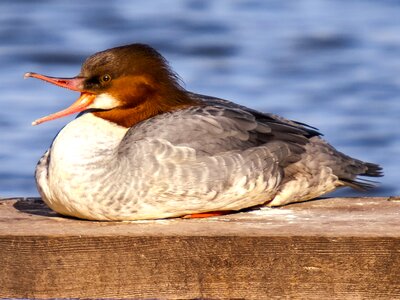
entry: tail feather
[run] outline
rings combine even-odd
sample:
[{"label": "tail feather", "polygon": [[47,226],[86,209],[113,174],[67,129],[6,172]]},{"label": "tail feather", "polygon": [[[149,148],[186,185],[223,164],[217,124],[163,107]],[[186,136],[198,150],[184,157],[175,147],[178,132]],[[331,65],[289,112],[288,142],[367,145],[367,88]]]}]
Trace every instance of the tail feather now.
[{"label": "tail feather", "polygon": [[375,188],[378,184],[378,182],[364,179],[353,180],[349,179],[340,179],[341,182],[345,185],[355,189],[359,191],[366,191]]},{"label": "tail feather", "polygon": [[[364,179],[358,179],[340,178],[340,180],[343,184],[353,188],[360,191],[365,191],[373,188],[377,186],[378,182],[370,180]],[[382,177],[383,175],[383,169],[379,165],[371,163],[368,163],[362,162],[362,164],[365,170],[364,172],[357,174],[357,176],[378,177]]]},{"label": "tail feather", "polygon": [[364,166],[367,168],[365,172],[358,175],[364,176],[373,177],[382,177],[383,175],[383,169],[379,165],[371,163],[364,163]]}]

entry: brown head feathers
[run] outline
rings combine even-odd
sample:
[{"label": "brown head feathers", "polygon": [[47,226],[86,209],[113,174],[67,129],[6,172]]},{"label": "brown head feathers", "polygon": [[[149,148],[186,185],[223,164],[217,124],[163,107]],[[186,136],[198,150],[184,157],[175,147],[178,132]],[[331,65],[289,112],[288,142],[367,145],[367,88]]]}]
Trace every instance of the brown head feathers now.
[{"label": "brown head feathers", "polygon": [[125,127],[130,127],[141,121],[162,113],[197,104],[187,93],[184,88],[180,85],[178,76],[170,69],[167,61],[155,50],[149,46],[142,44],[133,44],[110,49],[94,54],[86,60],[78,77],[85,77],[84,90],[91,93],[98,94],[105,93],[117,100],[119,105],[111,109],[100,110],[93,113],[97,116]]}]

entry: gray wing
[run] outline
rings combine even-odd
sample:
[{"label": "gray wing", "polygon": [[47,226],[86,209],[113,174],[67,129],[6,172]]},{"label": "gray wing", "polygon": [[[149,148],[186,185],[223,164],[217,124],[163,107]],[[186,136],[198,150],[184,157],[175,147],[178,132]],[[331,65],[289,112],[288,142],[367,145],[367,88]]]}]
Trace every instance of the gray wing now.
[{"label": "gray wing", "polygon": [[311,134],[307,129],[299,125],[287,123],[266,115],[258,115],[247,110],[222,103],[208,103],[204,100],[204,105],[163,114],[141,122],[130,129],[121,142],[119,149],[120,157],[120,166],[125,170],[120,174],[128,174],[125,181],[129,182],[131,178],[146,178],[146,180],[135,181],[131,192],[140,191],[147,194],[140,194],[140,199],[153,198],[159,200],[164,197],[168,203],[174,201],[174,207],[180,206],[200,211],[205,207],[209,210],[231,209],[235,210],[263,203],[273,197],[283,179],[285,167],[300,160]]},{"label": "gray wing", "polygon": [[223,102],[209,103],[204,106],[194,107],[157,116],[141,123],[130,129],[123,141],[128,147],[130,142],[148,138],[164,139],[177,146],[184,146],[194,149],[198,155],[217,155],[230,151],[242,151],[257,147],[266,147],[270,144],[278,142],[284,148],[288,155],[279,161],[282,166],[299,159],[299,155],[304,151],[304,145],[308,143],[311,136],[317,135],[316,131],[308,129],[296,123],[289,123],[270,115],[262,114],[239,106],[227,105]]}]

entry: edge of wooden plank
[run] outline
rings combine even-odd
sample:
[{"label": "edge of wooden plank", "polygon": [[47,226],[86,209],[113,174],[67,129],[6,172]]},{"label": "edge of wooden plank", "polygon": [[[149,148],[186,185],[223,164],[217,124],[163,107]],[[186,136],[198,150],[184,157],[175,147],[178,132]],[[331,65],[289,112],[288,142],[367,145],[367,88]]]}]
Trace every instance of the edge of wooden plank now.
[{"label": "edge of wooden plank", "polygon": [[264,208],[217,217],[204,219],[171,219],[125,222],[101,222],[80,220],[61,216],[53,212],[39,198],[11,199],[0,201],[0,236],[7,235],[16,235],[34,236],[38,235],[67,236],[75,235],[86,236],[130,235],[135,236],[218,236],[222,235],[263,236],[345,236],[383,236],[400,237],[400,197],[377,197],[375,198],[333,198],[304,202],[277,208]]}]

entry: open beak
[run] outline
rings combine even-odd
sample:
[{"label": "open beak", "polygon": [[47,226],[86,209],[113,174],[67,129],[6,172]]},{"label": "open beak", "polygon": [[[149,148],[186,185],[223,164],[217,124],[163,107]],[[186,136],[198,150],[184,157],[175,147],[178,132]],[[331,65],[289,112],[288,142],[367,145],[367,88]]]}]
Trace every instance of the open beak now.
[{"label": "open beak", "polygon": [[88,108],[93,102],[97,95],[83,91],[83,83],[84,79],[83,77],[65,78],[60,78],[45,76],[40,74],[34,73],[29,72],[24,75],[24,79],[25,78],[31,77],[43,80],[56,85],[62,87],[75,91],[81,92],[80,96],[72,105],[65,109],[55,113],[36,120],[31,125],[37,125],[42,123],[48,121],[63,117],[72,114],[80,112]]}]

